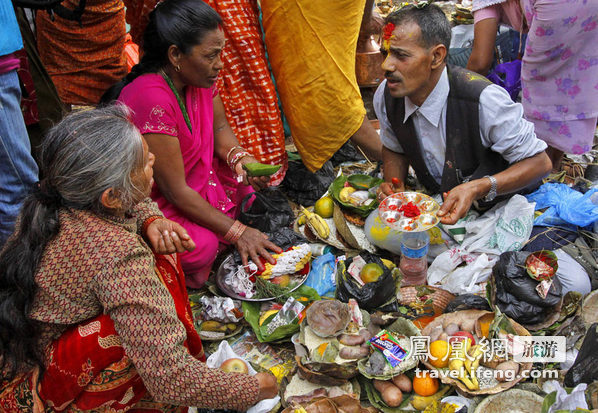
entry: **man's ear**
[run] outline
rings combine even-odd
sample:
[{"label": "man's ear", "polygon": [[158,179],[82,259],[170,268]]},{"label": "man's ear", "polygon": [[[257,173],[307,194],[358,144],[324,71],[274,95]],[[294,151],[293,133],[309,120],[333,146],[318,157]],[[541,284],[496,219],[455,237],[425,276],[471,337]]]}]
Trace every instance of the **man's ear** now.
[{"label": "man's ear", "polygon": [[174,45],[170,45],[167,52],[168,57],[169,61],[174,68],[175,66],[175,68],[180,65],[180,60],[182,56],[182,53],[178,46]]},{"label": "man's ear", "polygon": [[122,202],[120,198],[115,194],[114,188],[108,188],[102,193],[100,201],[105,208],[109,210],[118,210],[122,209]]},{"label": "man's ear", "polygon": [[438,44],[433,48],[432,52],[433,56],[432,65],[432,69],[435,69],[441,66],[444,62],[448,52],[444,44]]}]

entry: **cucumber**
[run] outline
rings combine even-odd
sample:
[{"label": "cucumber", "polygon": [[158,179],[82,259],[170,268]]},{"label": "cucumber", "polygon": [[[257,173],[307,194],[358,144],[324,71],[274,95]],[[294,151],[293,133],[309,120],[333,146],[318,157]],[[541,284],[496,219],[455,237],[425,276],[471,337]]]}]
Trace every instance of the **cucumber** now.
[{"label": "cucumber", "polygon": [[245,171],[246,171],[248,176],[256,177],[261,176],[267,176],[271,175],[275,173],[280,169],[281,165],[273,165],[258,163],[247,163],[242,166]]}]

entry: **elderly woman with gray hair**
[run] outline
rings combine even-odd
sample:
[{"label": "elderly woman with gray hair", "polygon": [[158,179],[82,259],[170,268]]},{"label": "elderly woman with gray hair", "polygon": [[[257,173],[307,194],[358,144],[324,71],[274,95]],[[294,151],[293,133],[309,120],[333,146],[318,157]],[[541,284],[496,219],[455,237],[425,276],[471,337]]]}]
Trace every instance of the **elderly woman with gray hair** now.
[{"label": "elderly woman with gray hair", "polygon": [[0,411],[125,411],[131,409],[158,411],[185,411],[185,406],[245,410],[258,401],[276,395],[276,380],[267,372],[254,376],[207,369],[200,339],[193,327],[184,280],[176,252],[193,249],[195,245],[182,227],[164,218],[153,202],[147,198],[152,184],[152,167],[154,159],[140,133],[128,120],[129,114],[123,106],[110,107],[71,113],[50,131],[45,140],[41,158],[43,179],[24,203],[16,230],[0,254]]}]

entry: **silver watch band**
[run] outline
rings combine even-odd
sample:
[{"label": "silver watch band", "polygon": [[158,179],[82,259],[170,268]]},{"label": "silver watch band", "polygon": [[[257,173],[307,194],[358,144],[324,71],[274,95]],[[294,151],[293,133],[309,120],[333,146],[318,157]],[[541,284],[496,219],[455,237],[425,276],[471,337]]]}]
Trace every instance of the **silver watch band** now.
[{"label": "silver watch band", "polygon": [[496,198],[497,194],[497,179],[492,176],[488,175],[484,176],[484,177],[489,179],[491,184],[490,188],[488,192],[484,198],[482,198],[483,201],[488,202],[492,201]]}]

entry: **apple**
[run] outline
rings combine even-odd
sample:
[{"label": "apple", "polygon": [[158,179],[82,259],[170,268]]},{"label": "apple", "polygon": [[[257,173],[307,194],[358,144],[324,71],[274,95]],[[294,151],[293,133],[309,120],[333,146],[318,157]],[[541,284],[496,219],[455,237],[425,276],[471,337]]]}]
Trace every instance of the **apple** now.
[{"label": "apple", "polygon": [[271,281],[272,283],[277,284],[284,288],[288,286],[290,282],[290,276],[287,274],[272,278]]},{"label": "apple", "polygon": [[473,335],[470,333],[466,331],[458,331],[449,337],[449,343],[458,342],[456,341],[461,341],[467,338],[470,339],[470,344],[471,346],[475,345],[475,341]]},{"label": "apple", "polygon": [[247,363],[243,360],[239,358],[232,358],[225,361],[221,364],[220,369],[226,372],[231,373],[240,373],[247,374],[249,371]]}]

